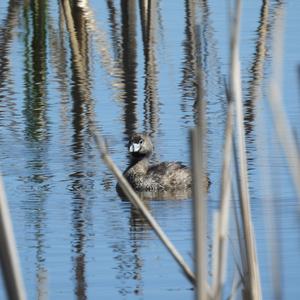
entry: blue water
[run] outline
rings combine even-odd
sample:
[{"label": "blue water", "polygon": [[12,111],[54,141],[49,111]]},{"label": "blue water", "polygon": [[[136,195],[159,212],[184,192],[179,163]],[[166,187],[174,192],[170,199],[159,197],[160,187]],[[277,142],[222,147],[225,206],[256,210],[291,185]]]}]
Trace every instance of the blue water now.
[{"label": "blue water", "polygon": [[[44,5],[36,6],[34,1],[19,3],[2,0],[0,6],[0,165],[11,213],[28,299],[124,299],[192,299],[194,294],[192,286],[148,225],[129,203],[120,199],[115,190],[116,181],[101,160],[89,131],[91,119],[95,121],[106,140],[113,159],[122,171],[128,165],[127,146],[128,135],[137,130],[152,133],[155,146],[154,160],[180,160],[189,165],[189,129],[195,125],[196,116],[195,65],[196,58],[191,47],[190,27],[187,16],[188,1],[157,1],[153,14],[152,45],[147,45],[143,40],[139,1],[131,1],[127,8],[118,1],[92,1],[82,10],[73,6],[73,16],[83,62],[84,78],[80,77],[62,9],[56,1],[49,1]],[[279,5],[277,1],[269,2],[266,35],[266,52],[261,76],[257,80],[252,66],[261,62],[256,58],[262,5],[261,1],[248,1],[243,4],[240,51],[244,102],[247,115],[245,119],[252,214],[254,224],[264,299],[274,299],[272,281],[271,258],[274,250],[267,239],[277,228],[280,254],[280,278],[284,299],[296,299],[300,294],[300,258],[299,254],[300,230],[297,197],[291,181],[285,157],[279,145],[267,100],[272,69],[274,24],[283,11],[284,32],[282,82],[282,101],[292,128],[299,135],[299,78],[296,71],[300,60],[299,17],[300,3],[294,0]],[[199,55],[202,64],[207,127],[207,170],[212,183],[208,195],[208,223],[212,224],[212,214],[218,206],[226,105],[224,77],[228,78],[230,31],[227,1],[211,1],[196,5],[197,38],[200,42]],[[191,267],[193,264],[192,199],[166,201],[147,201],[150,210]],[[256,109],[252,102],[251,86],[262,91]],[[274,200],[274,216],[265,205],[267,197]],[[264,169],[270,177],[272,195],[267,189]],[[267,215],[275,219],[276,229],[266,223]],[[229,267],[227,291],[231,286],[232,267]],[[5,299],[3,281],[0,285],[0,299]],[[211,244],[212,236],[209,232],[207,244]]]}]

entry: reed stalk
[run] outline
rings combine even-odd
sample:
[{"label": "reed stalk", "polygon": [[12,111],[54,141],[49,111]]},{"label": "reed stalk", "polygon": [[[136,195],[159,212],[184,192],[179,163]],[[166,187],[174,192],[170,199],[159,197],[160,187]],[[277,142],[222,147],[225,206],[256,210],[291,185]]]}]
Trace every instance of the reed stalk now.
[{"label": "reed stalk", "polygon": [[[269,151],[268,143],[265,142],[267,135],[265,128],[267,127],[261,115],[260,111],[257,112],[257,117],[259,128],[257,135],[258,164],[260,166],[261,178],[262,178],[261,183],[262,198],[264,199],[263,204],[264,213],[265,217],[264,219],[266,231],[268,232],[267,239],[267,245],[269,250],[271,266],[270,271],[273,287],[273,294],[275,300],[279,300],[283,298],[282,287],[282,274],[281,270],[282,264],[280,253],[280,237],[278,233],[278,229],[277,225],[275,221],[275,210],[276,208],[274,200],[275,198],[275,192],[272,186],[271,177],[270,179],[271,170],[269,164],[264,164],[263,156],[263,152],[267,153],[267,157],[270,152]],[[261,148],[264,147],[265,149]]]},{"label": "reed stalk", "polygon": [[202,144],[203,136],[199,134],[198,129],[192,129],[191,135],[192,163],[193,187],[193,202],[194,224],[194,242],[195,264],[196,285],[195,298],[203,300],[208,299],[207,290],[207,258],[206,248],[207,230],[206,226],[207,218],[206,220],[207,211],[205,195],[206,193],[204,186],[203,173]]},{"label": "reed stalk", "polygon": [[196,71],[196,100],[195,104],[196,112],[196,124],[195,128],[191,130],[191,153],[192,171],[193,211],[194,237],[195,273],[196,278],[195,291],[195,300],[205,300],[211,298],[211,288],[208,283],[207,276],[207,195],[206,162],[204,152],[204,142],[206,134],[206,121],[205,114],[206,102],[204,97],[202,71],[202,66],[200,56],[201,47],[200,38],[200,25],[195,23],[195,19],[192,17],[192,27],[195,47],[194,49],[198,51],[195,53]]},{"label": "reed stalk", "polygon": [[223,160],[222,174],[221,181],[220,204],[220,211],[217,223],[216,238],[216,252],[214,274],[213,283],[214,299],[222,299],[222,293],[225,282],[225,275],[228,244],[227,235],[228,237],[228,226],[230,202],[231,190],[231,175],[230,168],[232,153],[232,145],[233,123],[233,116],[234,104],[229,95],[229,92],[227,91],[228,104],[227,113],[227,117],[225,131],[225,138]]},{"label": "reed stalk", "polygon": [[[240,219],[239,212],[236,201],[233,201],[233,206],[234,220],[236,228],[237,238],[238,247],[239,251],[238,250],[234,248],[234,244],[232,242],[232,247],[233,251],[232,252],[235,263],[236,270],[237,270],[239,274],[244,286],[247,284],[246,275],[248,274],[246,256],[245,245],[243,236],[243,232],[242,225]],[[237,154],[236,146],[233,139],[233,163],[235,172],[237,175],[233,178],[237,180],[238,180],[239,175],[238,177],[239,172]],[[232,195],[232,199],[234,200],[235,199],[234,192],[234,186],[233,181],[231,187]]]},{"label": "reed stalk", "polygon": [[254,233],[251,218],[250,201],[248,183],[247,164],[245,140],[245,133],[243,113],[243,105],[241,87],[240,60],[239,59],[239,39],[241,8],[241,0],[236,0],[236,8],[233,23],[232,21],[231,42],[230,75],[230,90],[231,96],[235,102],[236,116],[237,147],[239,160],[239,197],[240,201],[244,235],[245,241],[245,247],[247,266],[249,273],[249,295],[250,299],[261,299],[261,292],[259,271],[257,259]]},{"label": "reed stalk", "polygon": [[274,26],[273,55],[274,59],[273,66],[272,75],[270,83],[270,95],[268,98],[271,109],[276,132],[280,143],[284,151],[291,173],[294,184],[295,190],[298,196],[298,200],[299,204],[298,208],[300,212],[300,153],[297,142],[290,125],[282,103],[281,86],[282,63],[283,39],[283,12],[281,8],[275,22]]},{"label": "reed stalk", "polygon": [[234,278],[232,284],[231,292],[228,298],[226,299],[230,300],[234,300],[236,298],[237,292],[238,291],[240,286],[242,282],[240,277],[238,273],[235,273]]},{"label": "reed stalk", "polygon": [[133,189],[111,158],[108,153],[107,148],[103,139],[94,129],[92,133],[97,147],[101,154],[102,159],[106,165],[114,175],[118,181],[122,189],[129,200],[140,212],[144,217],[167,249],[172,256],[179,265],[191,283],[195,284],[195,276],[186,263],[181,255],[175,247],[161,228],[146,206]]},{"label": "reed stalk", "polygon": [[26,300],[26,293],[21,272],[17,248],[14,235],[13,228],[5,193],[2,178],[0,174],[0,263],[2,271],[8,299],[13,300]]}]

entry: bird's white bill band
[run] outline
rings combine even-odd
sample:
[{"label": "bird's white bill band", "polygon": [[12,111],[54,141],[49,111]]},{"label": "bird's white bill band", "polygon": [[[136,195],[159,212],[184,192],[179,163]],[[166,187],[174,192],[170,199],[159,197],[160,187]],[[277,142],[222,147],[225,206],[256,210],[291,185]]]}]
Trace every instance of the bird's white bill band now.
[{"label": "bird's white bill band", "polygon": [[130,146],[129,151],[130,153],[139,152],[139,151],[141,147],[142,146],[138,143],[132,143]]}]

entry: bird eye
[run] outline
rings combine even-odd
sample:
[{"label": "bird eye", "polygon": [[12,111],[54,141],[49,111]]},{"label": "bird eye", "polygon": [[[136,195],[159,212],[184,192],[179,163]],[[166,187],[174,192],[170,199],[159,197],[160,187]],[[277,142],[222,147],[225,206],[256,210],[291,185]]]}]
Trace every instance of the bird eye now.
[{"label": "bird eye", "polygon": [[139,142],[139,144],[142,144],[143,143],[143,139],[142,138]]}]

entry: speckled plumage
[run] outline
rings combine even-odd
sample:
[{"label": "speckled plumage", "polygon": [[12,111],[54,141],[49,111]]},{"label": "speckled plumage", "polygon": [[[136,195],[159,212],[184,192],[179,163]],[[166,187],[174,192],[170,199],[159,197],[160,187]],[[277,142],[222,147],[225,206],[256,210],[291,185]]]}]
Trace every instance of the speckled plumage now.
[{"label": "speckled plumage", "polygon": [[151,156],[153,149],[152,143],[149,137],[144,134],[134,134],[131,138],[129,144],[129,151],[132,156],[132,161],[130,165],[124,173],[124,175],[135,190],[140,192],[145,191],[173,191],[186,189],[190,189],[192,179],[190,169],[180,162],[164,162],[154,165],[149,165],[149,157]]}]

